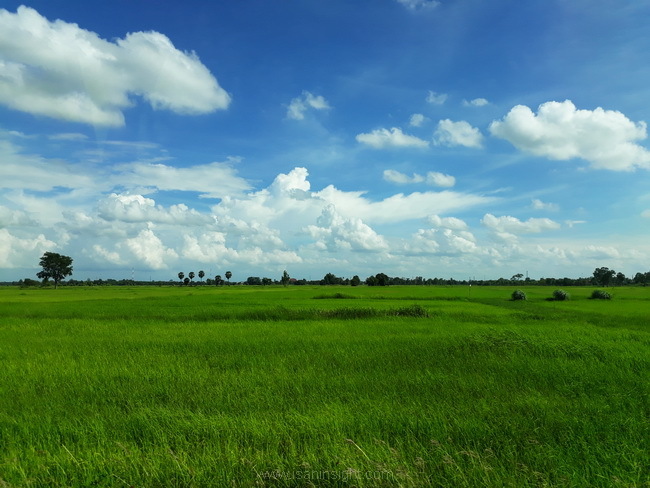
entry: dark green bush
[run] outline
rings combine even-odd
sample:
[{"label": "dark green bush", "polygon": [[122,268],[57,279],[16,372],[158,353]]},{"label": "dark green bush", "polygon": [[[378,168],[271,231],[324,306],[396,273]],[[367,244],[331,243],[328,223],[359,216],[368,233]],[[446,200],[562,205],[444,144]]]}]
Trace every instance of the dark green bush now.
[{"label": "dark green bush", "polygon": [[553,300],[558,301],[562,301],[569,300],[570,297],[568,293],[563,290],[559,289],[553,292]]},{"label": "dark green bush", "polygon": [[511,298],[513,301],[526,300],[527,298],[525,293],[521,290],[516,290],[512,293]]},{"label": "dark green bush", "polygon": [[591,299],[611,300],[611,295],[607,292],[603,290],[594,290],[591,295]]}]

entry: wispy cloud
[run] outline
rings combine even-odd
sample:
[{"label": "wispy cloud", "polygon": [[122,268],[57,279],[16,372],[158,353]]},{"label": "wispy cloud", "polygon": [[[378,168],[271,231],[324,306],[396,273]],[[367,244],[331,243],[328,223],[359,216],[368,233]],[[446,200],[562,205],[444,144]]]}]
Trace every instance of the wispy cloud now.
[{"label": "wispy cloud", "polygon": [[356,136],[357,141],[377,149],[392,147],[414,147],[423,148],[429,146],[428,142],[417,137],[405,133],[399,128],[394,127],[390,129],[376,129],[369,133],[361,133]]},{"label": "wispy cloud", "polygon": [[287,118],[295,120],[302,120],[305,118],[305,114],[309,109],[318,110],[325,110],[330,108],[330,106],[323,96],[319,95],[314,95],[307,91],[303,91],[301,96],[293,99],[289,105],[287,111]]}]

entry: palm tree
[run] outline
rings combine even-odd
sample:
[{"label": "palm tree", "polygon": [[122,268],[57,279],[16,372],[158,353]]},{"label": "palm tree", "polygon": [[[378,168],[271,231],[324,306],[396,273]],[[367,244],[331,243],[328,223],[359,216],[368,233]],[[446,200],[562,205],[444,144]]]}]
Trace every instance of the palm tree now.
[{"label": "palm tree", "polygon": [[229,283],[229,281],[232,275],[233,274],[229,271],[226,271],[225,275],[228,281],[228,285]]},{"label": "palm tree", "polygon": [[222,280],[221,275],[216,275],[215,278],[215,285],[218,286],[221,284]]},{"label": "palm tree", "polygon": [[183,272],[179,272],[178,275],[179,280],[181,281],[181,285],[183,284],[183,280],[185,275],[184,274]]},{"label": "palm tree", "polygon": [[203,280],[204,275],[205,277],[205,272],[202,270],[201,269],[198,273],[198,275],[199,279]]},{"label": "palm tree", "polygon": [[189,276],[188,274],[190,281],[191,282],[195,276],[195,273],[193,272],[189,272]]}]

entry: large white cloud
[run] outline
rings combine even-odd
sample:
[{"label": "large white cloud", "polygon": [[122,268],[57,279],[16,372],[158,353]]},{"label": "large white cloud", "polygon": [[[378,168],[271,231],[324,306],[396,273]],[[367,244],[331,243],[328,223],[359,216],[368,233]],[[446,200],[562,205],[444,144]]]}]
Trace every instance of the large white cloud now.
[{"label": "large white cloud", "polygon": [[482,147],[483,136],[477,128],[471,126],[468,122],[464,121],[454,122],[449,119],[439,120],[437,129],[434,135],[434,139],[437,144],[449,146],[462,146],[476,148]]},{"label": "large white cloud", "polygon": [[52,241],[46,238],[44,234],[39,234],[32,237],[20,237],[10,233],[8,229],[0,228],[0,268],[9,268],[30,267],[37,263],[43,252],[56,248],[56,244]]},{"label": "large white cloud", "polygon": [[214,221],[210,216],[200,213],[193,209],[188,208],[185,204],[176,204],[167,209],[155,203],[153,199],[138,195],[113,193],[98,204],[99,216],[106,220],[118,220],[126,222],[145,222],[190,225],[202,225],[209,224]]},{"label": "large white cloud", "polygon": [[105,126],[120,126],[124,124],[123,110],[132,105],[131,95],[140,95],[155,108],[169,109],[178,113],[205,113],[227,108],[231,97],[219,85],[216,79],[200,61],[196,54],[179,51],[165,35],[157,32],[135,32],[113,42],[102,39],[95,33],[61,20],[49,21],[32,8],[20,6],[15,14],[0,8],[0,103],[21,111],[60,119]]},{"label": "large white cloud", "polygon": [[394,127],[390,129],[383,128],[374,130],[369,133],[361,133],[356,136],[356,140],[361,143],[365,144],[376,149],[381,149],[391,147],[417,147],[421,148],[429,146],[428,142],[417,137],[405,133],[399,128]]},{"label": "large white cloud", "polygon": [[125,240],[125,245],[140,263],[154,270],[168,268],[168,261],[171,259],[176,259],[178,256],[177,252],[173,249],[166,247],[162,240],[155,234],[151,228],[142,230],[137,236]]},{"label": "large white cloud", "polygon": [[516,105],[501,121],[493,121],[490,126],[490,132],[495,136],[507,140],[522,151],[556,160],[564,160],[579,158],[589,161],[594,168],[622,171],[629,171],[638,168],[650,168],[650,151],[636,142],[647,138],[646,122],[633,122],[620,112],[604,109],[599,107],[594,110],[578,110],[570,100],[562,102],[551,101],[540,105],[536,115],[528,106]]},{"label": "large white cloud", "polygon": [[357,218],[344,218],[338,213],[333,205],[329,203],[323,210],[315,225],[308,226],[306,230],[317,242],[317,246],[330,251],[342,250],[369,251],[375,252],[388,250],[388,246],[383,237],[378,234],[370,227]]}]

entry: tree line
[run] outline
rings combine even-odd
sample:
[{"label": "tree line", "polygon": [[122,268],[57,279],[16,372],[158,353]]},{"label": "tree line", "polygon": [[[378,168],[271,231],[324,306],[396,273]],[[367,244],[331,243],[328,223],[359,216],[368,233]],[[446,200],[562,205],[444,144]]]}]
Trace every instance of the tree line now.
[{"label": "tree line", "polygon": [[[469,285],[486,286],[529,285],[556,286],[624,286],[628,285],[647,286],[650,282],[650,272],[638,272],[631,278],[606,267],[600,267],[595,269],[590,277],[572,278],[542,278],[535,280],[518,273],[509,278],[487,279],[478,280],[474,279],[460,280],[452,278],[425,278],[419,275],[413,278],[391,277],[381,272],[362,280],[357,274],[350,278],[339,277],[332,273],[327,273],[319,280],[294,279],[285,269],[278,281],[267,277],[250,276],[239,284],[251,286],[259,286],[279,284],[284,286],[293,285],[340,285],[359,286],[363,284],[370,286],[411,285]],[[24,286],[48,285],[51,281],[56,289],[65,279],[73,274],[72,257],[46,251],[39,261],[39,265],[42,269],[36,275],[42,282],[27,278],[9,284]],[[191,270],[187,275],[182,271],[177,274],[180,284],[184,286],[201,285],[231,285],[232,271],[224,272],[226,283],[218,273],[214,278],[204,279],[206,275],[203,270],[199,270],[198,274]],[[65,282],[66,286],[95,285],[169,285],[174,280],[164,281],[106,280],[99,279],[82,281],[70,279]],[[198,275],[199,283],[193,281]]]}]

